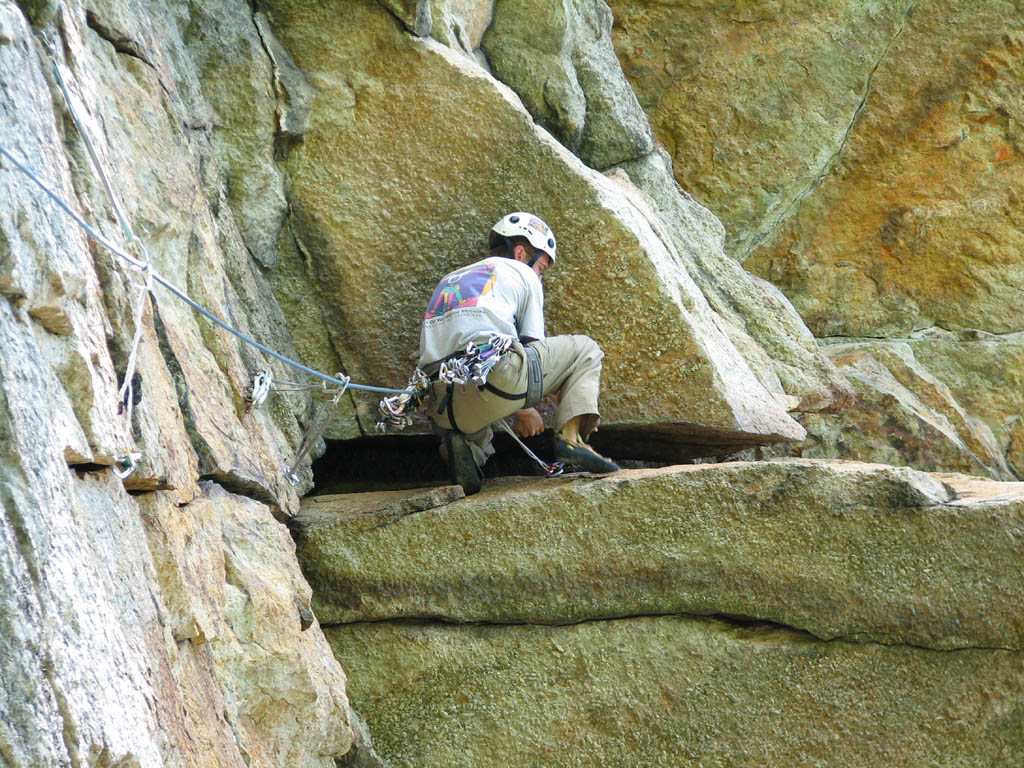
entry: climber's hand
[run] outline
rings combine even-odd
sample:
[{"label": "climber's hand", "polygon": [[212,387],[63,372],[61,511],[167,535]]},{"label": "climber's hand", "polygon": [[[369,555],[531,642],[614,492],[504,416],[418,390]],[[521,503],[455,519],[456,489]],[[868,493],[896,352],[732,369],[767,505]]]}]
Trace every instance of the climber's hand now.
[{"label": "climber's hand", "polygon": [[538,411],[534,408],[521,409],[514,413],[515,421],[513,427],[514,431],[521,437],[530,437],[540,434],[544,429],[544,422]]}]

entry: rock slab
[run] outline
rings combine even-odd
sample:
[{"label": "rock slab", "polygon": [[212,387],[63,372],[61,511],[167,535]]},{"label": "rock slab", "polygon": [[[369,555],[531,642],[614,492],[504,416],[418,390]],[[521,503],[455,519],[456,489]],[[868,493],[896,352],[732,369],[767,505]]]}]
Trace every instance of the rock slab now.
[{"label": "rock slab", "polygon": [[343,495],[306,501],[296,520],[299,559],[314,591],[314,610],[325,624],[412,618],[467,622],[561,624],[634,615],[691,614],[741,616],[794,628],[824,640],[843,639],[944,649],[979,647],[1024,649],[1024,498],[1021,483],[992,484],[1006,495],[998,500],[959,499],[950,481],[908,469],[855,463],[786,459],[764,462],[628,470],[602,478],[567,478],[487,484],[481,494],[395,519],[365,521],[365,514],[345,514],[353,502]]},{"label": "rock slab", "polygon": [[339,659],[350,673],[352,699],[370,722],[381,754],[394,764],[413,767],[594,766],[669,768],[686,765],[946,766],[1016,768],[1024,755],[1024,715],[1022,711],[1024,660],[1018,652],[972,650],[946,653],[913,648],[818,641],[779,629],[679,617],[654,617],[592,622],[562,627],[383,623],[329,627],[325,631]]},{"label": "rock slab", "polygon": [[1017,766],[1024,757],[1024,630],[1021,620],[1024,531],[1024,484],[848,462],[778,461],[624,471],[608,478],[509,479],[472,497],[453,500],[448,488],[306,499],[298,520],[299,554],[330,644],[349,674],[349,694],[372,728],[381,757],[405,766],[479,766],[892,765]]}]

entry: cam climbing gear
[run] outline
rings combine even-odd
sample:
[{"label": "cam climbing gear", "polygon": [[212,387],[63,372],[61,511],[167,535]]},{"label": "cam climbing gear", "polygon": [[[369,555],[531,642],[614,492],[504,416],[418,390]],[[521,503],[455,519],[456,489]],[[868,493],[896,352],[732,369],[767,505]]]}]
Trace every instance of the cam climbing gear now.
[{"label": "cam climbing gear", "polygon": [[498,334],[491,334],[487,342],[480,344],[469,343],[461,356],[450,358],[441,363],[437,378],[447,384],[461,384],[473,383],[480,387],[484,386],[488,375],[493,368],[512,347],[513,339],[509,336]]},{"label": "cam climbing gear", "polygon": [[300,481],[297,471],[298,465],[313,448],[324,432],[330,412],[328,406],[336,406],[349,385],[349,378],[340,372],[335,375],[343,384],[329,401],[321,402],[316,408],[313,418],[305,432],[292,462],[285,467],[285,476],[293,486],[298,485]]},{"label": "cam climbing gear", "polygon": [[272,390],[273,382],[273,376],[271,370],[260,370],[254,374],[248,398],[249,402],[247,410],[251,411],[263,404],[269,394]]},{"label": "cam climbing gear", "polygon": [[[481,344],[470,342],[460,355],[450,357],[442,362],[435,375],[437,380],[446,384],[446,391],[438,406],[438,414],[448,408],[450,421],[455,426],[454,415],[451,410],[453,386],[471,383],[495,391],[486,381],[488,374],[512,347],[513,339],[509,336],[495,333],[490,335],[487,341]],[[412,424],[411,412],[417,409],[430,388],[430,378],[417,366],[409,380],[407,388],[402,394],[382,399],[379,404],[380,417],[376,426],[378,432],[385,432],[389,429],[401,430]]]}]

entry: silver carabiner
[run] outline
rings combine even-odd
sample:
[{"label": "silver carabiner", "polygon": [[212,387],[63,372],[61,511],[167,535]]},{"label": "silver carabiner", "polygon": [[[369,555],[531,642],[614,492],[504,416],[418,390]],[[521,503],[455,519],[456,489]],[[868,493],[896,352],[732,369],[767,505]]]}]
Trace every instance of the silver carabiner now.
[{"label": "silver carabiner", "polygon": [[254,373],[249,399],[250,403],[248,409],[250,411],[261,406],[271,391],[273,382],[273,376],[271,370],[261,370]]},{"label": "silver carabiner", "polygon": [[117,478],[122,480],[126,479],[136,471],[143,454],[140,452],[130,452],[116,460],[115,464],[111,466],[111,471]]}]

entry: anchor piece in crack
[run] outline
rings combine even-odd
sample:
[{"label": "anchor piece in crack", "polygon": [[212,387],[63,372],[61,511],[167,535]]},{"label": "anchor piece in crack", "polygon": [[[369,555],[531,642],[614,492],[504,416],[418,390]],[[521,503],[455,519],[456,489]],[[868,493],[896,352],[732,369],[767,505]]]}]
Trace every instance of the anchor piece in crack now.
[{"label": "anchor piece in crack", "polygon": [[297,471],[298,467],[320,439],[325,429],[330,417],[334,413],[338,403],[348,387],[351,378],[339,372],[335,377],[344,383],[329,401],[323,402],[317,405],[313,418],[306,430],[294,457],[291,463],[284,468],[285,477],[294,486],[299,484],[300,478]]}]

